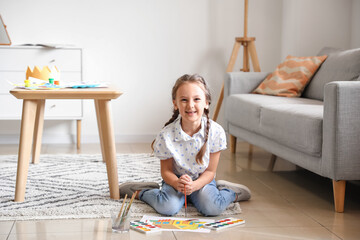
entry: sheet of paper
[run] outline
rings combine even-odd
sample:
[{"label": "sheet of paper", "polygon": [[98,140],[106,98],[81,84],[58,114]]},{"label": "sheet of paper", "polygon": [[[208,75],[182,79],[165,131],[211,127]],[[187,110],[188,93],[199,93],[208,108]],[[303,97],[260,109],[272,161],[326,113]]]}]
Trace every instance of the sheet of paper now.
[{"label": "sheet of paper", "polygon": [[215,221],[212,219],[206,219],[190,218],[186,218],[164,217],[158,217],[154,216],[144,215],[142,219],[140,220],[143,222],[147,222],[155,225],[159,227],[164,231],[183,231],[196,232],[209,233],[211,229],[206,229],[203,225],[207,223],[212,223]]}]

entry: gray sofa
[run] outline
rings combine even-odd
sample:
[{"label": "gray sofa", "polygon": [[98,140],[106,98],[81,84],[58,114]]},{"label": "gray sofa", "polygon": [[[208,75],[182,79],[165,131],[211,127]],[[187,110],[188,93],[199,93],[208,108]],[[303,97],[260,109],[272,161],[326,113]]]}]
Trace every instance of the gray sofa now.
[{"label": "gray sofa", "polygon": [[344,51],[337,50],[332,48],[323,48],[318,55],[328,55],[328,57],[318,70],[304,91],[300,98],[291,98],[254,94],[250,93],[264,80],[268,73],[242,72],[236,72],[228,73],[225,80],[224,101],[226,126],[230,139],[230,149],[235,154],[236,139],[238,138],[260,147],[273,154],[289,161],[303,168],[333,180],[335,211],[344,212],[345,188],[346,180],[360,180],[360,48]]}]

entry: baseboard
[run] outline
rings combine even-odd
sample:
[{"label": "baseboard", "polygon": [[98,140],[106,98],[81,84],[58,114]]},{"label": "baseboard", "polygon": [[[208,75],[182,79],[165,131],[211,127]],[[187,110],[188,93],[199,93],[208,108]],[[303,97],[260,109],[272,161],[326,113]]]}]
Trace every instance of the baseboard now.
[{"label": "baseboard", "polygon": [[[42,144],[69,144],[76,143],[76,135],[64,134],[44,134],[42,138]],[[115,135],[115,143],[151,143],[155,138],[155,134],[149,134],[147,135]],[[0,144],[19,144],[19,135],[15,134],[2,134],[0,137]],[[81,134],[81,143],[99,143],[99,135],[87,135]]]}]

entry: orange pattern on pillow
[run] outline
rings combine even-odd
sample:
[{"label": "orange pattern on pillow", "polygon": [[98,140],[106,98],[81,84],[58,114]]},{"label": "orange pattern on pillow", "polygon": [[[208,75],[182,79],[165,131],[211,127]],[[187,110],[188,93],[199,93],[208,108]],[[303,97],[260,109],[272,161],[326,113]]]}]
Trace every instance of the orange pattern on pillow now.
[{"label": "orange pattern on pillow", "polygon": [[296,57],[288,55],[284,62],[278,65],[274,72],[268,75],[265,79],[253,92],[254,93],[269,95],[289,97],[299,97],[303,91],[305,87],[309,82],[311,78],[317,70],[327,57],[326,55],[322,56],[300,57]]}]

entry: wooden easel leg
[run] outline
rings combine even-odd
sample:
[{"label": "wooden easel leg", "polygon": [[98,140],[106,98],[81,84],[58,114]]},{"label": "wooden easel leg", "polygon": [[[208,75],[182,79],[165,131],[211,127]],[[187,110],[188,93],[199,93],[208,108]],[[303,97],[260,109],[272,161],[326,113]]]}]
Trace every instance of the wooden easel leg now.
[{"label": "wooden easel leg", "polygon": [[249,72],[250,68],[249,70],[249,55],[247,42],[243,42],[243,68],[240,70],[244,72]]},{"label": "wooden easel leg", "polygon": [[238,54],[241,44],[241,43],[235,40],[234,46],[232,52],[229,62],[227,67],[226,72],[230,72],[233,71],[234,66],[237,58]]},{"label": "wooden easel leg", "polygon": [[337,181],[333,180],[333,189],[334,197],[335,211],[339,213],[345,212],[344,211],[345,191],[346,185],[346,181],[344,180]]},{"label": "wooden easel leg", "polygon": [[[226,70],[227,72],[231,72],[233,70],[238,54],[241,45],[239,41],[235,41],[235,42],[230,59]],[[213,117],[213,120],[216,121],[218,117],[223,100],[224,94],[224,82],[223,82],[219,97],[217,102]]]},{"label": "wooden easel leg", "polygon": [[216,121],[218,117],[218,113],[219,114],[223,99],[224,95],[224,83],[222,83],[222,87],[220,93],[216,106],[213,117],[213,121]]},{"label": "wooden easel leg", "polygon": [[[259,63],[255,45],[254,40],[247,41],[237,40],[236,38],[235,42],[231,56],[227,67],[226,72],[232,72],[237,58],[240,47],[241,47],[242,44],[244,48],[243,63],[243,67],[242,71],[247,72],[250,70],[249,65],[249,56],[251,59],[252,64],[255,72],[259,72],[261,71]],[[213,116],[213,120],[216,121],[218,117],[223,100],[224,96],[224,83],[223,83]]]},{"label": "wooden easel leg", "polygon": [[255,72],[261,72],[261,71],[259,63],[257,54],[255,45],[254,41],[250,41],[249,43],[248,41],[248,45],[250,56],[251,58],[254,71]]}]

